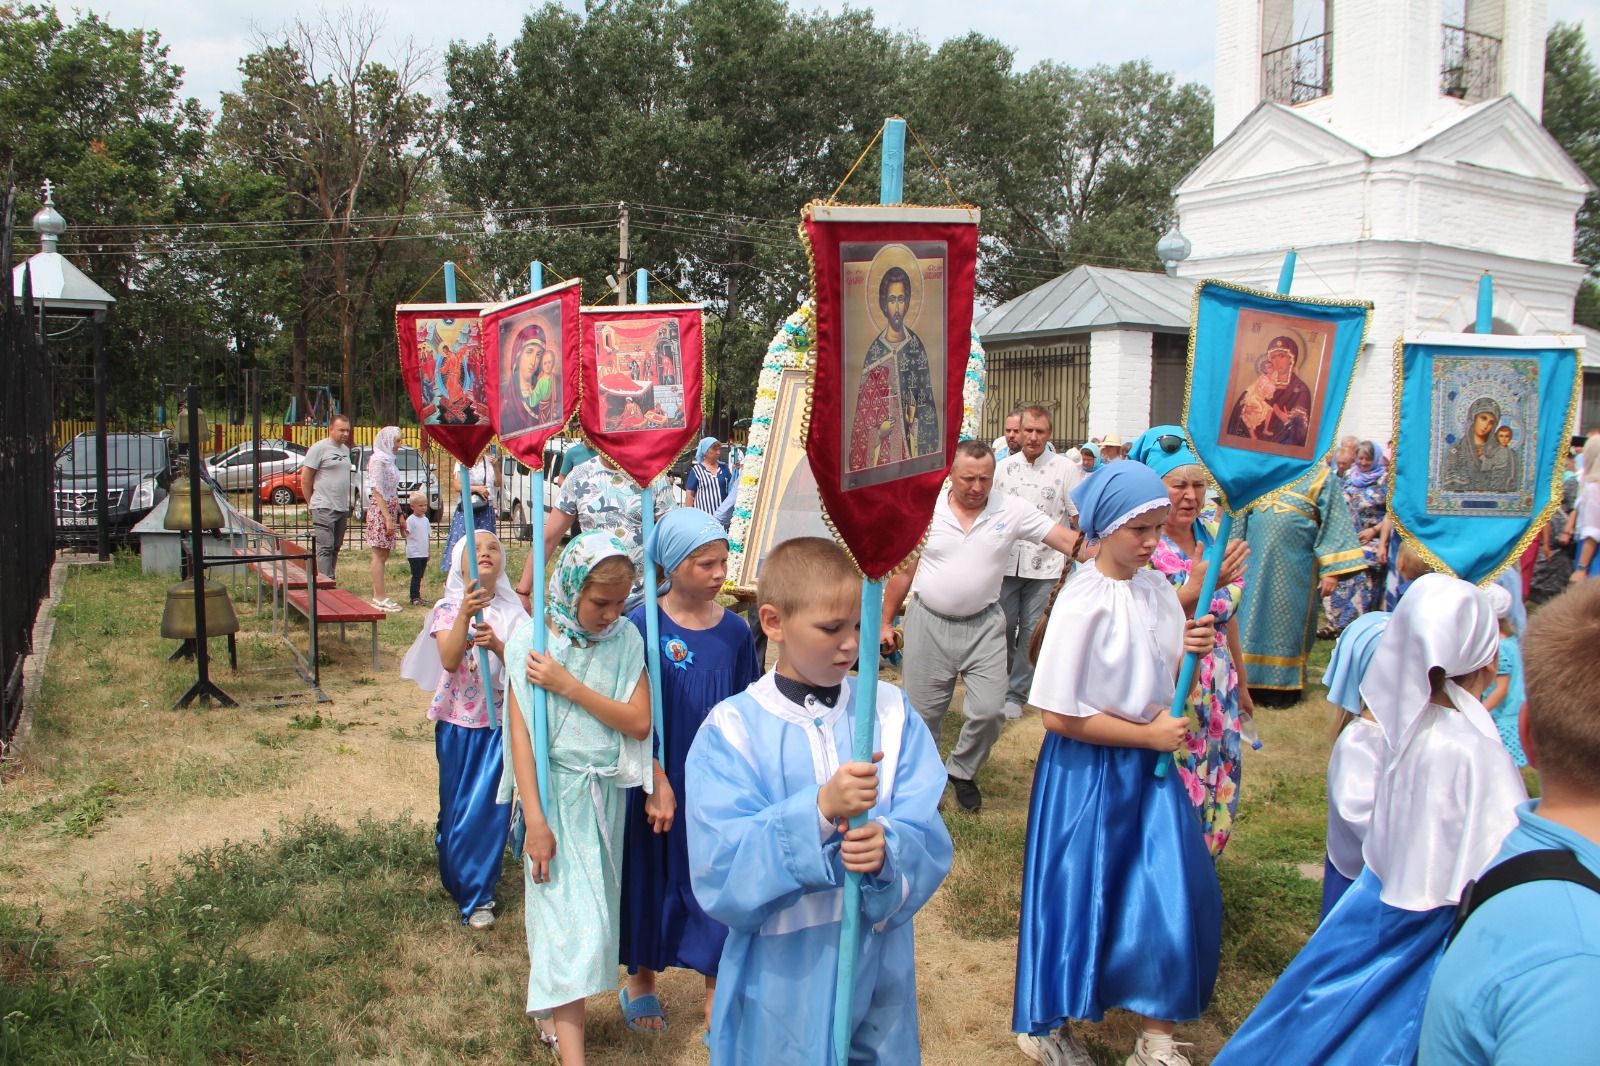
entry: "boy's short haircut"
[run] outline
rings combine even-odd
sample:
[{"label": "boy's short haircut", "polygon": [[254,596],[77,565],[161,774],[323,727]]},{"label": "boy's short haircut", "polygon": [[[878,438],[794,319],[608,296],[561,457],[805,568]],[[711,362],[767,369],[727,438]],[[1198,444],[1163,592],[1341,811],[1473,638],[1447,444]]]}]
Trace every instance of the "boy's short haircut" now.
[{"label": "boy's short haircut", "polygon": [[1600,580],[1586,581],[1549,602],[1531,616],[1522,643],[1528,725],[1538,772],[1600,797],[1600,658],[1594,651],[1600,644]]},{"label": "boy's short haircut", "polygon": [[784,541],[774,548],[763,563],[757,589],[757,606],[773,605],[782,615],[788,615],[836,594],[840,586],[848,582],[860,583],[860,575],[847,553],[832,540],[818,537],[802,537]]},{"label": "boy's short haircut", "polygon": [[422,491],[413,491],[408,498],[408,504],[413,506],[420,504],[425,507],[427,506],[427,497]]}]

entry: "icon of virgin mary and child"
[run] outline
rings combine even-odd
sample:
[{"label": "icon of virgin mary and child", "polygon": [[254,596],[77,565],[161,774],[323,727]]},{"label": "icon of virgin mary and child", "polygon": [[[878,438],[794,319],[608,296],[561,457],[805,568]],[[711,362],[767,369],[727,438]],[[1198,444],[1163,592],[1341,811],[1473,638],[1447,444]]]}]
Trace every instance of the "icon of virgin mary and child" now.
[{"label": "icon of virgin mary and child", "polygon": [[1501,404],[1491,397],[1482,396],[1468,406],[1463,434],[1443,454],[1439,472],[1439,487],[1446,492],[1516,493],[1522,489],[1522,470],[1521,455],[1511,447],[1515,431],[1511,425],[1503,423]]}]

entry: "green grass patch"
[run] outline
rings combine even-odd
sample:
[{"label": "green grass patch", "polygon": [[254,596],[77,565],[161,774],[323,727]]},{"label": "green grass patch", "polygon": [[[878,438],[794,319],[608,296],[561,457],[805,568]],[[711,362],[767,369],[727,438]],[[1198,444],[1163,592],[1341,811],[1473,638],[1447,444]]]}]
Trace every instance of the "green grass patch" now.
[{"label": "green grass patch", "polygon": [[[82,943],[68,943],[34,912],[0,906],[0,985],[7,1011],[0,1018],[0,1061],[39,1064],[275,1062],[333,1062],[337,1055],[336,1023],[377,1006],[385,995],[380,973],[398,957],[398,935],[438,923],[438,903],[430,885],[435,860],[428,832],[407,818],[385,823],[364,821],[349,830],[309,816],[254,844],[232,844],[186,856],[170,884],[147,882],[139,893],[111,903],[105,922]],[[320,999],[332,997],[339,1010],[316,1009]]]},{"label": "green grass patch", "polygon": [[74,795],[46,800],[20,810],[0,813],[0,831],[12,832],[52,825],[59,833],[88,838],[110,811],[120,790],[117,780],[103,779],[95,782]]}]

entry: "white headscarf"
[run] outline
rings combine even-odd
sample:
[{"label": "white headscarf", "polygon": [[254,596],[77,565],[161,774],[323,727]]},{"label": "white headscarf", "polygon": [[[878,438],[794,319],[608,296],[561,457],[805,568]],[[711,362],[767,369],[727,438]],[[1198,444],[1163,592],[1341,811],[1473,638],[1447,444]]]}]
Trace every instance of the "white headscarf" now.
[{"label": "white headscarf", "polygon": [[369,462],[375,462],[387,464],[393,466],[395,462],[395,455],[401,439],[401,430],[396,426],[385,426],[376,433],[373,442],[373,451]]},{"label": "white headscarf", "polygon": [[[444,595],[426,617],[419,633],[402,661],[400,675],[430,693],[436,691],[444,673],[433,629],[436,614],[442,606],[453,604],[459,609],[466,593],[467,575],[462,553],[468,544],[475,544],[475,538],[463,536],[455,546]],[[494,589],[494,601],[483,611],[484,619],[502,641],[508,642],[519,626],[529,620],[529,615],[510,582],[503,564]],[[491,684],[500,692],[504,683],[504,664],[491,654]],[[476,536],[486,536],[500,543],[493,533],[479,530]]]},{"label": "white headscarf", "polygon": [[1494,721],[1475,696],[1450,679],[1443,685],[1454,710],[1434,705],[1429,671],[1441,668],[1448,678],[1459,677],[1496,662],[1500,631],[1487,595],[1473,584],[1436,572],[1417,578],[1397,607],[1360,686],[1361,697],[1371,709],[1389,745],[1374,798],[1371,825],[1362,847],[1362,859],[1382,884],[1380,899],[1390,906],[1418,912],[1455,904],[1464,886],[1490,865],[1516,821],[1516,807],[1527,799],[1523,782],[1500,739]]}]

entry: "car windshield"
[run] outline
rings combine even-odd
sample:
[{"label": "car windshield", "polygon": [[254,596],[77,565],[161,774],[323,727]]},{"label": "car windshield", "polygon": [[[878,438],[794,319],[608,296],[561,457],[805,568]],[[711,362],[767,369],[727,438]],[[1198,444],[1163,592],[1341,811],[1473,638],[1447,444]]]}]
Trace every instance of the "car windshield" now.
[{"label": "car windshield", "polygon": [[410,448],[401,448],[396,451],[396,465],[399,470],[407,472],[422,473],[426,468],[420,453]]},{"label": "car windshield", "polygon": [[[167,466],[167,444],[163,438],[142,436],[107,436],[107,472],[157,473]],[[59,455],[56,462],[57,472],[71,476],[92,474],[97,471],[95,438],[91,435],[76,437]]]}]

